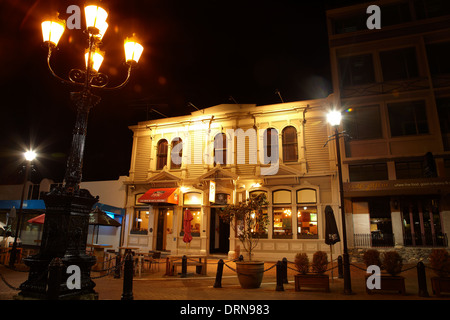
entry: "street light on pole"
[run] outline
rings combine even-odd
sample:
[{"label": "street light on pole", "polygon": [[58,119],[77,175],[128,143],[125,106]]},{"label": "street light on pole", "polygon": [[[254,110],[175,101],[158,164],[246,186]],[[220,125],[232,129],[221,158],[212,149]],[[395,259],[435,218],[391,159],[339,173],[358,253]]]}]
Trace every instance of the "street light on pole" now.
[{"label": "street light on pole", "polygon": [[339,140],[341,133],[339,133],[339,127],[341,122],[342,116],[339,111],[333,110],[328,113],[327,118],[328,123],[333,127],[334,131],[334,135],[336,148],[336,152],[338,171],[339,192],[340,196],[340,203],[342,224],[343,242],[344,250],[343,254],[344,276],[344,294],[352,294],[351,284],[350,269],[349,257],[347,245],[346,223],[345,216],[344,200],[343,183],[342,176],[341,157]]},{"label": "street light on pole", "polygon": [[53,69],[51,65],[51,58],[64,32],[66,25],[64,20],[59,19],[57,15],[41,23],[43,40],[48,48],[47,63],[50,73],[61,82],[81,90],[70,93],[70,98],[75,105],[77,112],[70,151],[67,162],[63,185],[54,188],[48,193],[43,196],[46,208],[46,214],[41,245],[38,254],[25,259],[25,264],[30,267],[28,280],[21,285],[21,291],[20,295],[29,297],[48,298],[48,294],[45,289],[49,284],[47,278],[48,266],[54,261],[65,266],[76,265],[81,269],[81,289],[73,289],[66,286],[63,281],[59,284],[52,284],[53,287],[59,288],[59,296],[71,297],[75,299],[88,299],[95,298],[96,294],[94,290],[95,284],[90,277],[91,266],[95,264],[96,258],[86,254],[86,250],[89,215],[94,204],[98,201],[98,197],[92,196],[88,190],[80,189],[81,177],[89,111],[100,102],[101,98],[92,92],[97,91],[110,91],[122,88],[128,83],[132,70],[139,60],[143,50],[143,46],[137,42],[135,34],[124,41],[125,57],[125,63],[128,68],[126,78],[121,84],[114,86],[108,86],[109,79],[107,75],[99,71],[105,54],[100,48],[102,44],[102,39],[108,27],[107,19],[108,15],[107,11],[97,4],[90,4],[85,6],[84,11],[86,22],[86,33],[88,37],[88,46],[84,53],[85,65],[80,69],[71,69],[66,77],[59,76]]},{"label": "street light on pole", "polygon": [[19,233],[21,229],[23,210],[23,203],[25,198],[26,186],[32,161],[37,157],[36,152],[32,151],[33,150],[29,150],[24,153],[24,157],[26,161],[26,166],[23,183],[22,192],[19,210],[17,215],[16,230],[13,244],[10,255],[9,266],[13,269],[16,260],[17,254],[17,240],[19,236]]}]

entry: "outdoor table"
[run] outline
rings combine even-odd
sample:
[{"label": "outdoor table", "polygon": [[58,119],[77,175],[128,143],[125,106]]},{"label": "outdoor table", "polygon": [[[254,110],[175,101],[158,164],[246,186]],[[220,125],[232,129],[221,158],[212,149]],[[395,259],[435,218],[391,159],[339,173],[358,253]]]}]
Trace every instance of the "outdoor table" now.
[{"label": "outdoor table", "polygon": [[141,248],[137,247],[133,247],[125,246],[121,246],[123,247],[119,247],[119,251],[120,250],[124,249],[125,250],[125,254],[130,252],[134,250],[138,250]]},{"label": "outdoor table", "polygon": [[[207,256],[205,255],[186,255],[187,261],[187,265],[193,265],[201,267],[201,273],[202,275],[206,275],[207,271]],[[169,276],[170,275],[174,275],[174,271],[175,271],[177,266],[181,265],[181,261],[183,257],[183,255],[172,255],[167,257],[166,262],[166,270]],[[193,262],[189,259],[198,259],[198,262]]]},{"label": "outdoor table", "polygon": [[103,244],[87,244],[88,247],[90,247],[94,248],[94,256],[95,256],[97,260],[96,264],[92,267],[92,270],[95,271],[103,270],[104,268],[104,263],[105,253],[104,249],[107,248],[111,248],[112,246],[113,245]]}]

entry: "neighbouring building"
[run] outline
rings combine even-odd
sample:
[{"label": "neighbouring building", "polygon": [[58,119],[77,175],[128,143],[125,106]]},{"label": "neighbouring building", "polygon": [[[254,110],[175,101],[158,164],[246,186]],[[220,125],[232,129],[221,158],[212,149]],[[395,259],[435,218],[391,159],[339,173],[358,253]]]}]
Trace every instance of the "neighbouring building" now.
[{"label": "neighbouring building", "polygon": [[350,138],[342,142],[343,155],[342,159],[345,201],[349,241],[349,246],[402,246],[406,248],[419,247],[448,246],[447,236],[450,232],[450,9],[449,1],[404,0],[383,0],[375,2],[381,8],[381,29],[369,30],[366,25],[368,4],[356,5],[327,11],[327,16],[333,88],[335,103],[343,112],[343,128]]},{"label": "neighbouring building", "polygon": [[[145,250],[164,250],[174,254],[192,253],[211,254],[224,254],[233,259],[237,253],[245,254],[233,229],[219,219],[218,212],[228,204],[236,204],[246,199],[253,193],[266,193],[269,204],[265,210],[270,222],[255,251],[255,257],[271,259],[292,258],[299,252],[313,253],[318,250],[331,250],[324,242],[325,221],[324,210],[326,205],[331,205],[340,227],[339,200],[334,144],[327,142],[332,132],[326,121],[326,114],[329,109],[329,99],[302,101],[260,106],[249,104],[223,104],[193,112],[188,115],[141,122],[129,128],[134,132],[129,179],[125,182],[127,186],[127,197],[124,245]],[[183,216],[187,208],[192,214],[191,228],[192,240],[189,244],[183,243],[184,229]],[[335,252],[340,252],[340,245],[336,245]]]},{"label": "neighbouring building", "polygon": [[[35,184],[30,181],[25,182],[25,194],[23,206],[22,227],[19,234],[21,243],[26,246],[39,246],[42,235],[43,224],[37,223],[28,223],[27,221],[40,215],[45,213],[45,204],[41,197],[59,184],[49,179],[42,179],[40,183]],[[127,179],[120,176],[118,180],[98,181],[80,182],[80,188],[89,190],[93,196],[99,196],[99,202],[95,204],[93,209],[98,207],[112,218],[121,223],[125,210],[126,189],[123,182]],[[22,192],[24,185],[19,185],[0,185],[0,221],[11,226],[11,231],[15,234],[17,219],[8,219],[11,209],[15,208],[16,218],[19,213]],[[89,225],[87,244],[98,243],[112,245],[111,249],[117,250],[121,244],[122,234],[122,227],[98,226]]]}]

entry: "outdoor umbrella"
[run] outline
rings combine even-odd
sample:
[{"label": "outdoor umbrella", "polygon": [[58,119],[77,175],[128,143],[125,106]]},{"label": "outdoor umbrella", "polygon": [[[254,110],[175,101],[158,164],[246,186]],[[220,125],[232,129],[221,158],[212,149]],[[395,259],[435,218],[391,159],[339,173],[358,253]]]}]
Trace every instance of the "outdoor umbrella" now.
[{"label": "outdoor umbrella", "polygon": [[193,220],[193,216],[190,210],[188,209],[187,208],[184,212],[183,223],[184,231],[184,235],[183,240],[187,245],[192,240],[191,229],[191,221]]},{"label": "outdoor umbrella", "polygon": [[[336,222],[333,210],[332,210],[331,206],[327,205],[325,208],[325,243],[329,245],[330,245],[330,252],[331,264],[332,268],[333,268],[332,249],[332,245],[333,245],[338,242],[340,242],[339,232],[338,231]],[[332,270],[332,279],[333,277],[333,269]]]},{"label": "outdoor umbrella", "polygon": [[103,211],[97,207],[92,211],[90,212],[89,217],[89,224],[94,226],[92,241],[93,244],[93,242],[95,227],[96,225],[97,227],[97,239],[98,241],[98,236],[99,226],[107,226],[118,227],[122,224],[115,220],[110,217]]},{"label": "outdoor umbrella", "polygon": [[42,214],[40,215],[28,220],[27,222],[29,223],[38,224],[44,224],[45,218],[45,214]]}]

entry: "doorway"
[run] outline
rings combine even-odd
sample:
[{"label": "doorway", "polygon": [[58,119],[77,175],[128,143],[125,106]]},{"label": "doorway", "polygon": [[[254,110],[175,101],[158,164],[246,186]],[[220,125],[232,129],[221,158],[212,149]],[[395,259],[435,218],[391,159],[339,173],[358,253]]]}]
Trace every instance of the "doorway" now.
[{"label": "doorway", "polygon": [[227,254],[229,250],[230,225],[219,218],[219,212],[225,208],[215,207],[217,208],[211,207],[210,220],[210,253],[223,253]]},{"label": "doorway", "polygon": [[157,220],[156,235],[156,250],[161,251],[166,250],[166,240],[168,232],[170,233],[173,227],[173,207],[159,207],[158,210]]}]

